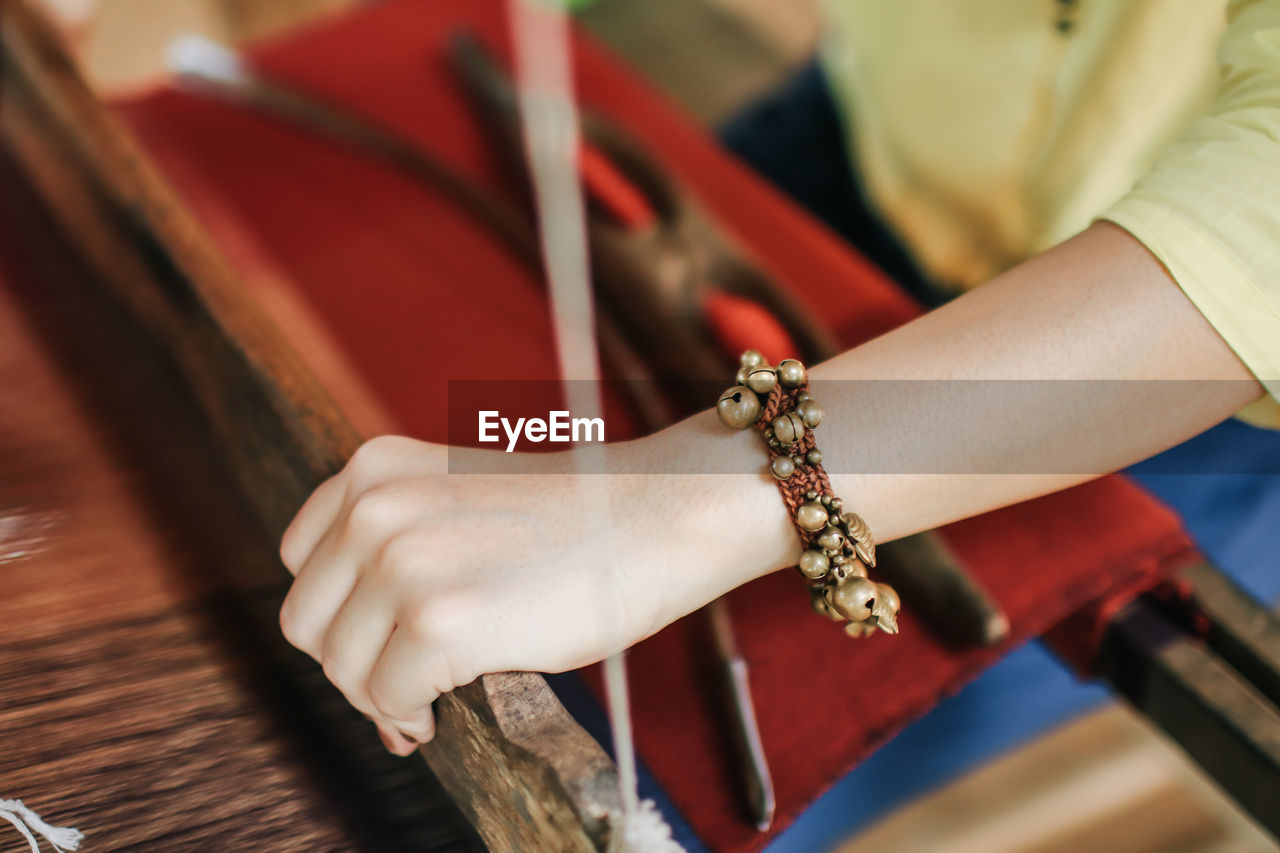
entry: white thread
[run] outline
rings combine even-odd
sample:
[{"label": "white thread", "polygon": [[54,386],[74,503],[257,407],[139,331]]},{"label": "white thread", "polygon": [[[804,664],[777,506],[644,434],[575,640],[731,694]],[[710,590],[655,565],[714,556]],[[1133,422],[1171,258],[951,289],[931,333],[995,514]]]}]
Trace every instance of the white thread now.
[{"label": "white thread", "polygon": [[[567,407],[578,417],[599,418],[603,412],[589,260],[586,212],[578,171],[580,128],[573,92],[569,28],[563,7],[545,0],[510,0],[507,4],[516,56],[518,101],[535,200],[544,265],[551,297],[554,336]],[[651,801],[639,802],[624,656],[621,651],[605,661],[606,695],[618,769],[621,814],[610,815],[610,853],[683,853],[683,848],[671,839],[670,830]],[[606,530],[613,526],[606,479],[589,475],[605,471],[602,445],[578,445],[572,458],[578,477],[577,487],[587,512],[594,516],[585,527]],[[602,553],[596,557],[601,563],[610,556]]]},{"label": "white thread", "polygon": [[204,80],[234,86],[244,85],[250,80],[250,73],[240,56],[234,51],[203,36],[195,34],[185,34],[172,40],[166,49],[166,63],[170,72],[183,79],[195,81]]},{"label": "white thread", "polygon": [[40,847],[33,832],[47,840],[57,853],[67,853],[78,850],[84,837],[81,832],[73,828],[53,827],[43,821],[40,816],[29,808],[19,799],[0,799],[0,817],[13,824],[29,843],[32,853],[40,853]]},{"label": "white thread", "polygon": [[640,802],[637,809],[622,817],[621,821],[615,821],[615,830],[610,837],[609,853],[685,853],[684,848],[671,838],[671,829],[662,816],[653,800],[646,799]]},{"label": "white thread", "polygon": [[618,653],[604,662],[606,695],[614,742],[623,807],[621,814],[610,816],[614,829],[610,837],[607,853],[684,853],[684,849],[671,838],[671,830],[652,800],[638,800],[638,782],[627,679],[623,653]]}]

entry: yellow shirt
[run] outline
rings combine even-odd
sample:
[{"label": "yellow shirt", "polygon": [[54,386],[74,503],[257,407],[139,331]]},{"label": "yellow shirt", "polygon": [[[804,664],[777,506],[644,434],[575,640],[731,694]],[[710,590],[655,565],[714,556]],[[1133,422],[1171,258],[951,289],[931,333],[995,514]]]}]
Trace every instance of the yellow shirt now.
[{"label": "yellow shirt", "polygon": [[822,57],[836,97],[849,121],[849,140],[863,183],[879,209],[936,280],[960,288],[973,286],[1105,218],[1128,230],[1159,258],[1189,297],[1275,398],[1280,398],[1280,0],[823,0],[827,27]]}]

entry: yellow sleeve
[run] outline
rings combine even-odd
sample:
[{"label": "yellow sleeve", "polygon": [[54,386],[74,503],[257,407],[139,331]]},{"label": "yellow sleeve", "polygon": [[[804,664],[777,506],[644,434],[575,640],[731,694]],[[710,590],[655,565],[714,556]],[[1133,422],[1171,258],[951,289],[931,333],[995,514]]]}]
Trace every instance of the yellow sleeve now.
[{"label": "yellow sleeve", "polygon": [[1280,290],[1280,0],[1233,0],[1228,7],[1228,27],[1219,46],[1220,84],[1210,110],[1191,123],[1179,140],[1162,152],[1149,173],[1101,217],[1127,229],[1161,261],[1186,294],[1265,387],[1270,397],[1264,405],[1250,406],[1248,419],[1280,426]]}]

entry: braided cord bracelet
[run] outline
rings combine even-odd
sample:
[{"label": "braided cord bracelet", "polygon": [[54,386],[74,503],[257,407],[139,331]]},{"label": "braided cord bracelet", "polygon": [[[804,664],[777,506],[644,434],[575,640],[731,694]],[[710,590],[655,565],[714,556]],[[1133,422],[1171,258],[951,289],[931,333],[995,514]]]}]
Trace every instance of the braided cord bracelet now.
[{"label": "braided cord bracelet", "polygon": [[770,467],[803,548],[797,568],[807,581],[814,610],[843,624],[847,634],[857,637],[880,631],[896,635],[899,598],[891,586],[868,579],[868,571],[876,565],[874,540],[864,519],[855,512],[844,510],[843,501],[834,494],[812,431],[822,422],[824,410],[808,393],[808,374],[799,360],[787,359],[774,366],[768,365],[759,352],[750,349],[743,354],[735,385],[721,394],[716,407],[722,422],[734,430],[755,427],[766,443]]}]

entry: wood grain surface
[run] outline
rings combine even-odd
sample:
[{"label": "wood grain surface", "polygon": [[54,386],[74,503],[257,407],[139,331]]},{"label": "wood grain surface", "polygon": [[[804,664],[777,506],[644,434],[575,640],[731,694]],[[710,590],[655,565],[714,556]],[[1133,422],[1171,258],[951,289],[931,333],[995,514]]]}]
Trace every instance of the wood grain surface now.
[{"label": "wood grain surface", "polygon": [[[162,350],[150,345],[121,309],[97,292],[8,160],[0,163],[0,629],[0,797],[21,797],[53,824],[74,825],[86,832],[86,851],[127,850],[474,850],[481,846],[419,759],[399,760],[382,751],[373,728],[351,711],[311,662],[285,647],[274,624],[283,586],[272,543],[244,506],[211,444],[207,430]],[[0,851],[26,849],[18,835],[0,826]]]}]

